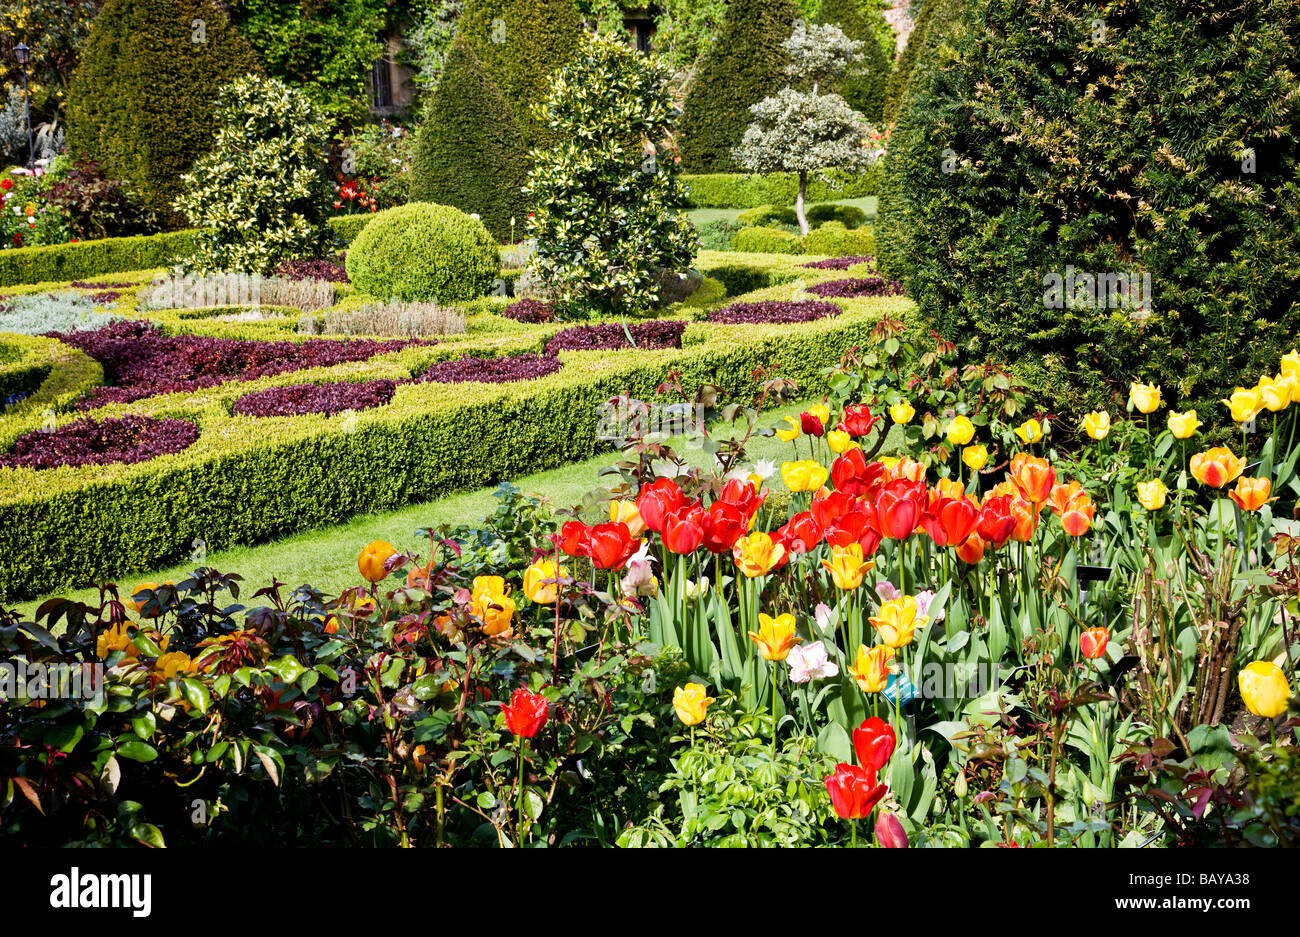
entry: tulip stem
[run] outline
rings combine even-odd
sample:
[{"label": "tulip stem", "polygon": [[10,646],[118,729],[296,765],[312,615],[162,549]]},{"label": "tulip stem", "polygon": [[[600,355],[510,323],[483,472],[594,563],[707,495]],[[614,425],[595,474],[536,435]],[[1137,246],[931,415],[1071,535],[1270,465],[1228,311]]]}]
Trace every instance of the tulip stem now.
[{"label": "tulip stem", "polygon": [[524,779],[524,741],[522,735],[516,735],[518,751],[518,783],[517,798],[518,834],[520,845],[524,842],[525,837],[523,803]]},{"label": "tulip stem", "polygon": [[857,823],[856,819],[850,820],[851,836],[851,848],[856,848],[857,838]]}]

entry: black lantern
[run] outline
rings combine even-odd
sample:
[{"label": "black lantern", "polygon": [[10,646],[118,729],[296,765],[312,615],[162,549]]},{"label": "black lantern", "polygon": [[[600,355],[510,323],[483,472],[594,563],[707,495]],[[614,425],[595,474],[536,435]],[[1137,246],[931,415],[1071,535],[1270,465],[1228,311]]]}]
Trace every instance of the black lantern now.
[{"label": "black lantern", "polygon": [[34,172],[34,139],[30,111],[30,101],[28,91],[28,65],[31,59],[31,51],[25,44],[20,42],[13,49],[16,62],[22,67],[25,111],[29,144],[29,157],[28,166],[29,172]]}]

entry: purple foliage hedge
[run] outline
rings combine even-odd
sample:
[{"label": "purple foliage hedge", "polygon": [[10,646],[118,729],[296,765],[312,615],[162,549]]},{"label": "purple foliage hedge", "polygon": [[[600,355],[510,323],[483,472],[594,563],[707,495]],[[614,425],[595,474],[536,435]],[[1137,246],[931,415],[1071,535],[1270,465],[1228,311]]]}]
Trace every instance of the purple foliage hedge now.
[{"label": "purple foliage hedge", "polygon": [[199,438],[199,428],[193,423],[173,418],[157,419],[136,415],[99,421],[89,418],[70,423],[51,431],[39,430],[19,436],[10,452],[0,454],[0,467],[22,467],[45,469],[66,465],[76,466],[142,462],[183,450]]},{"label": "purple foliage hedge", "polygon": [[[546,355],[553,355],[562,350],[588,350],[629,348],[628,339],[622,324],[609,324],[577,326],[562,330],[550,339],[545,348]],[[674,320],[656,320],[630,325],[628,329],[638,349],[674,349],[681,348],[682,335],[686,325],[686,321]]]},{"label": "purple foliage hedge", "polygon": [[519,322],[532,324],[551,322],[555,319],[554,311],[550,305],[543,301],[532,299],[521,299],[507,306],[502,310],[501,315]]},{"label": "purple foliage hedge", "polygon": [[103,364],[106,380],[114,386],[96,387],[89,399],[79,402],[78,408],[88,409],[110,403],[129,402],[159,394],[191,391],[235,380],[246,380],[314,367],[327,367],[394,352],[415,344],[429,345],[437,343],[430,340],[313,339],[302,342],[242,340],[189,335],[167,336],[152,324],[137,320],[115,322],[99,329],[47,334],[81,350]]},{"label": "purple foliage hedge", "polygon": [[802,267],[808,269],[819,269],[846,270],[851,266],[860,263],[875,263],[875,257],[871,255],[858,255],[832,258],[803,264]]},{"label": "purple foliage hedge", "polygon": [[379,379],[363,382],[342,381],[320,384],[304,384],[276,387],[244,395],[235,402],[233,409],[234,414],[260,417],[287,416],[310,414],[331,415],[349,410],[362,410],[384,405],[392,400],[397,384],[394,380]]},{"label": "purple foliage hedge", "polygon": [[345,266],[345,254],[342,253],[331,259],[317,258],[309,259],[287,260],[279,264],[274,271],[275,276],[295,280],[318,280],[330,282],[345,283],[350,282]]},{"label": "purple foliage hedge", "polygon": [[842,310],[838,305],[830,302],[814,300],[788,301],[769,300],[757,302],[735,303],[709,313],[708,321],[719,324],[786,323],[797,323],[814,321],[825,317],[839,315]]},{"label": "purple foliage hedge", "polygon": [[538,378],[557,372],[562,365],[558,359],[549,355],[531,354],[485,358],[466,356],[436,363],[414,380],[418,382],[457,383],[472,382],[500,383]]},{"label": "purple foliage hedge", "polygon": [[841,298],[892,296],[904,295],[905,290],[900,283],[878,277],[866,277],[829,281],[812,285],[806,288],[808,292],[819,296]]}]

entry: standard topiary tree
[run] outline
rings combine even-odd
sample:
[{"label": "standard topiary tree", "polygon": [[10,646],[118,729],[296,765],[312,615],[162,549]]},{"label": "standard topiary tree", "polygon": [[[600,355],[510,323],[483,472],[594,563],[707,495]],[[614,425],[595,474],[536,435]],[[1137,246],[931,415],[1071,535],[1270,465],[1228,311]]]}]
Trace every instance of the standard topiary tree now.
[{"label": "standard topiary tree", "polygon": [[501,242],[513,237],[515,230],[512,218],[522,234],[528,204],[521,192],[528,176],[525,144],[510,108],[465,40],[458,37],[451,47],[440,82],[420,131],[412,166],[411,199],[449,205],[479,215],[485,226]]},{"label": "standard topiary tree", "polygon": [[93,25],[70,88],[67,102],[68,148],[73,155],[97,160],[109,176],[130,182],[146,206],[157,211],[166,225],[180,224],[172,204],[180,192],[181,176],[211,147],[214,135],[213,112],[218,90],[241,75],[261,73],[254,54],[213,0],[107,0]]},{"label": "standard topiary tree", "polygon": [[1272,372],[1300,332],[1300,236],[1295,193],[1300,191],[1300,101],[1295,88],[1295,50],[1300,44],[1300,9],[1288,0],[1236,2],[1157,0],[1116,10],[1102,20],[1091,3],[982,0],[975,11],[950,27],[931,68],[914,75],[886,165],[898,198],[882,199],[881,216],[892,216],[904,284],[944,333],[1003,357],[1059,412],[1076,415],[1095,406],[1121,406],[1130,380],[1154,380],[1177,409],[1197,408],[1203,419],[1228,422],[1221,400],[1233,386]]},{"label": "standard topiary tree", "polygon": [[858,0],[823,0],[818,16],[819,22],[838,26],[850,39],[862,41],[861,60],[855,64],[834,84],[834,88],[854,110],[861,112],[871,123],[878,123],[882,117],[887,83],[892,69],[892,56],[887,54],[879,41],[880,25],[892,36],[892,32],[878,9],[874,9],[874,17],[863,12]]},{"label": "standard topiary tree", "polygon": [[226,271],[269,274],[282,260],[321,255],[331,238],[324,215],[330,188],[324,157],[328,139],[328,126],[322,110],[303,92],[274,79],[249,76],[234,81],[219,92],[216,109],[217,136],[213,149],[199,159],[193,171],[182,178],[183,192],[174,206],[196,228],[194,253],[182,266],[195,273]]},{"label": "standard topiary tree", "polygon": [[387,300],[465,302],[484,296],[499,272],[499,246],[481,222],[452,207],[416,202],[374,214],[351,244],[346,257],[347,275],[359,291]]},{"label": "standard topiary tree", "polygon": [[734,172],[737,167],[732,154],[751,120],[750,108],[785,85],[784,67],[788,61],[783,45],[800,13],[793,0],[731,0],[721,32],[699,64],[682,107],[680,146],[684,170],[693,173]]},{"label": "standard topiary tree", "polygon": [[537,250],[530,259],[530,270],[553,290],[558,304],[572,315],[593,312],[637,314],[659,301],[663,277],[688,266],[695,250],[694,230],[686,215],[686,195],[675,154],[665,145],[672,129],[673,111],[668,71],[658,59],[643,57],[613,37],[591,36],[575,62],[561,71],[543,108],[545,118],[556,131],[559,141],[551,150],[533,152],[535,164],[527,187],[535,209],[528,231],[537,239]]},{"label": "standard topiary tree", "polygon": [[549,94],[553,75],[558,69],[571,61],[581,44],[583,35],[582,21],[573,0],[468,0],[457,26],[460,35],[465,38],[510,106],[529,147],[548,146],[556,140],[553,134],[530,110]]},{"label": "standard topiary tree", "polygon": [[838,94],[819,91],[822,83],[843,74],[858,59],[862,46],[875,44],[874,37],[864,42],[850,39],[834,25],[808,26],[800,20],[783,45],[789,59],[785,72],[796,84],[812,86],[806,92],[789,87],[751,107],[754,119],[734,153],[737,163],[751,172],[791,172],[799,174],[795,212],[802,235],[810,233],[805,208],[809,172],[836,168],[862,172],[873,160],[866,147],[866,118],[851,108]]}]

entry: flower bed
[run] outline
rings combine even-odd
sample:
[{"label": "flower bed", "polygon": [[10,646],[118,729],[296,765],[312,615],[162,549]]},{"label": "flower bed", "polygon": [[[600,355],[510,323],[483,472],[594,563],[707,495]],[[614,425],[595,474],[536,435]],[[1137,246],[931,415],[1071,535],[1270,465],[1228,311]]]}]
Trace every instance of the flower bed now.
[{"label": "flower bed", "polygon": [[893,296],[904,295],[904,288],[900,283],[877,277],[868,277],[864,278],[851,278],[814,284],[807,288],[808,292],[824,297],[847,298]]},{"label": "flower bed", "polygon": [[[554,355],[563,350],[583,350],[618,349],[634,347],[644,349],[657,349],[680,348],[686,322],[678,320],[656,320],[630,325],[626,331],[622,325],[617,323],[571,327],[563,330],[549,340],[545,349],[547,355]],[[629,344],[627,332],[631,334],[634,344]]]},{"label": "flower bed", "polygon": [[735,303],[708,314],[708,322],[720,324],[785,323],[811,322],[821,318],[837,316],[843,311],[839,306],[831,302],[807,300],[799,301],[770,301]]},{"label": "flower bed", "polygon": [[348,362],[361,361],[416,344],[434,344],[426,340],[345,340],[313,339],[302,342],[282,341],[256,341],[202,337],[190,335],[168,336],[151,324],[138,321],[120,321],[96,330],[49,334],[81,350],[102,364],[112,386],[95,388],[90,397],[77,405],[81,409],[90,409],[109,403],[127,403],[154,395],[190,391],[237,380],[241,381],[314,367],[326,367]]},{"label": "flower bed", "polygon": [[244,395],[233,404],[234,414],[260,417],[289,416],[311,414],[333,415],[340,412],[362,410],[384,405],[391,402],[397,386],[396,381],[380,379],[366,382],[334,382],[323,384],[301,384],[276,387]]},{"label": "flower bed", "polygon": [[528,323],[544,323],[554,321],[555,316],[552,307],[547,303],[539,300],[529,299],[521,299],[507,306],[501,311],[501,315],[519,322]]},{"label": "flower bed", "polygon": [[561,369],[561,362],[553,356],[537,354],[522,354],[518,355],[495,357],[477,357],[468,355],[455,359],[436,363],[414,380],[429,383],[463,383],[467,382],[500,383],[533,379],[555,373]]},{"label": "flower bed", "polygon": [[114,463],[139,463],[182,450],[193,444],[199,437],[199,427],[187,421],[169,418],[159,419],[133,415],[103,420],[83,419],[52,430],[39,430],[22,435],[16,441],[11,452],[0,455],[0,467],[22,467],[40,470],[64,466],[99,465]]},{"label": "flower bed", "polygon": [[835,270],[846,270],[850,267],[860,263],[875,263],[875,257],[871,255],[861,255],[857,256],[850,256],[829,258],[824,260],[802,264],[801,266],[806,269]]},{"label": "flower bed", "polygon": [[284,261],[274,271],[275,276],[293,280],[316,280],[341,283],[350,282],[344,265],[346,254],[341,253],[332,259],[316,258]]}]

